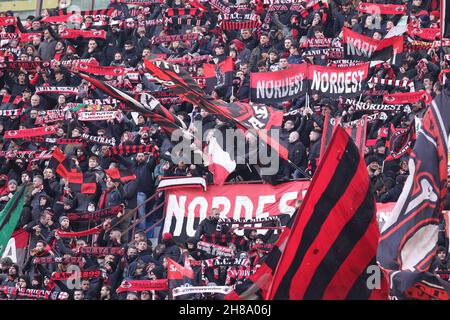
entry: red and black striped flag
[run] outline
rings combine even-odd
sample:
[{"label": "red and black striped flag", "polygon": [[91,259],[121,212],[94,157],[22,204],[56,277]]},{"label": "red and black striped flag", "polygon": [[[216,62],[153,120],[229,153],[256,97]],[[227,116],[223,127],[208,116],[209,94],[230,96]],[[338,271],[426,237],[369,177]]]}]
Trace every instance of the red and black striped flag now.
[{"label": "red and black striped flag", "polygon": [[306,299],[387,299],[386,288],[381,281],[379,289],[372,289],[367,285],[370,275],[369,266],[377,267],[376,256],[379,234],[376,216],[375,201],[370,184],[364,160],[356,146],[343,128],[337,127],[321,163],[298,212],[283,233],[264,263],[251,278],[245,289],[228,295],[227,298],[254,298],[259,291],[266,300],[281,299],[291,300]]},{"label": "red and black striped flag", "polygon": [[436,270],[430,270],[431,263],[436,254],[440,221],[447,190],[447,156],[448,148],[447,141],[450,130],[450,97],[445,89],[441,94],[436,97],[426,112],[409,161],[409,174],[399,199],[382,227],[377,257],[380,264],[389,274],[391,291],[391,295],[400,299],[404,298],[423,299],[449,299],[450,289],[450,284],[432,274]]},{"label": "red and black striped flag", "polygon": [[112,147],[108,149],[108,156],[119,155],[128,155],[140,153],[148,153],[148,152],[152,153],[155,158],[159,157],[158,156],[158,147],[154,145],[150,144],[151,145],[126,145],[122,144],[122,145]]},{"label": "red and black striped flag", "polygon": [[[361,155],[363,152],[365,147],[367,126],[367,115],[365,115],[358,121],[354,121],[350,124],[342,124],[346,132],[348,133],[355,143],[360,151]],[[340,119],[330,117],[326,115],[324,123],[320,152],[320,156],[323,156],[327,147],[330,142],[333,135],[337,127],[341,126]]]},{"label": "red and black striped flag", "polygon": [[52,155],[52,157],[49,162],[49,167],[54,169],[56,173],[60,175],[62,178],[67,179],[68,176],[70,172],[70,166],[69,162],[63,152],[57,147],[53,150]]},{"label": "red and black striped flag", "polygon": [[114,181],[128,182],[136,179],[136,175],[131,172],[131,171],[127,169],[122,169],[115,168],[111,169],[108,169],[104,170],[107,175]]},{"label": "red and black striped flag", "polygon": [[95,194],[97,190],[96,175],[92,173],[86,173],[71,171],[69,163],[66,157],[58,147],[53,151],[52,157],[49,163],[49,167],[54,168],[56,173],[69,182],[69,187],[72,192],[78,193],[91,194]]},{"label": "red and black striped flag", "polygon": [[376,216],[375,202],[364,160],[360,152],[352,140],[341,127],[337,127],[327,150],[295,219],[276,269],[266,299],[378,299],[382,297],[379,290],[369,288],[367,284],[370,275],[368,271],[370,266],[376,266],[376,256],[379,234]]},{"label": "red and black striped flag", "polygon": [[249,104],[240,102],[228,103],[224,101],[215,99],[205,93],[188,73],[177,65],[174,65],[160,59],[153,59],[151,60],[145,60],[145,65],[153,77],[165,86],[169,88],[176,94],[185,100],[195,105],[199,105],[211,112],[229,121],[237,127],[245,132],[249,132],[260,138],[262,142],[269,146],[277,152],[281,158],[288,160],[288,150],[280,141],[271,137],[271,129],[281,129],[284,113],[273,109],[264,105]]},{"label": "red and black striped flag", "polygon": [[231,57],[227,57],[225,60],[216,64],[203,64],[204,74],[206,82],[206,91],[209,95],[215,88],[224,87],[228,88],[232,83],[234,65],[233,61]]},{"label": "red and black striped flag", "polygon": [[186,129],[186,126],[183,121],[160,104],[160,102],[149,93],[143,93],[140,97],[140,101],[135,100],[133,97],[118,89],[98,79],[89,76],[80,72],[78,75],[89,82],[95,87],[124,103],[134,110],[151,118],[155,122],[159,124],[163,130],[170,134],[171,133],[176,130],[182,129]]}]

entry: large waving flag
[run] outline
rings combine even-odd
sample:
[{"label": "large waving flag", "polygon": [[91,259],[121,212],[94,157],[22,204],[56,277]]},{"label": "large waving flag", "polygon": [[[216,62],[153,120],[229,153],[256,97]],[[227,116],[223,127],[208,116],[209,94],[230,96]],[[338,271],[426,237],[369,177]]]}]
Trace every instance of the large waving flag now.
[{"label": "large waving flag", "polygon": [[355,144],[342,127],[338,126],[334,134],[299,210],[293,218],[292,225],[287,227],[264,263],[251,278],[246,288],[238,288],[226,298],[255,298],[259,293],[267,300],[279,299],[288,300],[319,299],[386,299],[388,294],[381,283],[379,288],[370,288],[367,284],[370,276],[369,267],[376,266],[376,256],[379,233],[376,218],[375,201],[370,184],[364,160]]},{"label": "large waving flag", "polygon": [[69,167],[69,163],[66,157],[62,151],[57,147],[56,147],[53,152],[49,163],[49,167],[53,168],[57,174],[69,182],[69,186],[72,191],[76,193],[95,194],[97,190],[97,182],[95,173],[83,172],[79,172],[71,171]]},{"label": "large waving flag", "polygon": [[270,146],[277,152],[281,158],[288,160],[288,151],[286,147],[278,141],[271,137],[271,129],[281,129],[281,125],[283,120],[284,113],[264,105],[252,105],[240,102],[230,103],[214,99],[203,91],[189,74],[189,73],[178,66],[169,63],[160,59],[154,59],[144,61],[146,67],[154,78],[165,86],[169,88],[176,94],[190,103],[201,106],[210,112],[216,114],[229,121],[245,132],[250,132],[259,137],[261,141]]},{"label": "large waving flag", "polygon": [[436,254],[440,219],[447,190],[447,141],[450,131],[450,96],[444,91],[435,98],[426,113],[409,161],[409,175],[398,201],[382,228],[377,257],[381,265],[390,275],[391,294],[400,298],[420,298],[447,299],[450,292],[450,284],[435,277],[428,272],[433,258]]},{"label": "large waving flag", "polygon": [[100,80],[82,73],[77,74],[89,82],[95,87],[124,103],[136,111],[150,117],[152,120],[160,125],[162,129],[169,133],[169,134],[178,129],[186,129],[186,126],[183,121],[164,107],[158,100],[148,93],[143,93],[138,101],[126,93]]}]

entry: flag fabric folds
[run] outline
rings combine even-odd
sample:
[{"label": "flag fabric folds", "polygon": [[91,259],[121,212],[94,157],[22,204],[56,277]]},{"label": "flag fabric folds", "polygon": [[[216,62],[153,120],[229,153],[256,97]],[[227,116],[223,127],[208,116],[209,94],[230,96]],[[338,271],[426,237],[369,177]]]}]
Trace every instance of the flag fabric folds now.
[{"label": "flag fabric folds", "polygon": [[444,296],[447,300],[450,289],[450,285],[435,277],[431,274],[429,269],[436,252],[440,219],[447,188],[447,141],[450,130],[450,97],[445,90],[436,97],[425,114],[409,162],[409,175],[398,201],[381,230],[380,241],[378,251],[378,260],[383,268],[389,273],[391,284],[391,295],[401,298],[417,298],[421,296],[428,298],[440,299]]},{"label": "flag fabric folds", "polygon": [[4,208],[0,213],[0,255],[1,257],[18,223],[22,213],[23,207],[25,203],[26,191],[26,186],[21,186],[14,195],[8,202]]},{"label": "flag fabric folds", "polygon": [[53,152],[52,157],[49,164],[49,167],[54,168],[56,173],[69,182],[69,186],[72,192],[78,193],[91,194],[95,194],[97,191],[97,178],[94,173],[84,172],[75,172],[70,170],[69,163],[66,157],[58,147],[56,147]]},{"label": "flag fabric folds", "polygon": [[251,299],[260,296],[268,300],[279,299],[285,300],[314,299],[387,299],[386,287],[382,285],[378,288],[370,289],[368,285],[368,267],[377,265],[375,259],[379,234],[375,210],[375,202],[364,161],[359,151],[344,129],[338,126],[331,140],[328,148],[304,199],[298,211],[293,217],[263,264],[245,285],[239,286],[231,293],[227,295],[226,299]]}]

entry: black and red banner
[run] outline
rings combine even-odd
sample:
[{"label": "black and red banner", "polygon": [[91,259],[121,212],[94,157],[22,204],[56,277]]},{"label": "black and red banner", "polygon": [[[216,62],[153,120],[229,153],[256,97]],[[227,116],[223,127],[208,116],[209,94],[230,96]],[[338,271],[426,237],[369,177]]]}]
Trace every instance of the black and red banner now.
[{"label": "black and red banner", "polygon": [[308,76],[310,83],[310,89],[312,93],[317,93],[323,96],[338,98],[341,96],[347,96],[345,97],[360,95],[363,90],[363,85],[367,80],[369,68],[369,63],[357,66],[344,68],[338,68],[315,65],[310,65],[308,68]]},{"label": "black and red banner", "polygon": [[345,44],[344,55],[346,58],[351,59],[363,60],[367,61],[375,50],[381,41],[363,35],[351,30],[350,28],[344,27],[343,30],[343,43]]},{"label": "black and red banner", "polygon": [[212,92],[215,88],[226,87],[228,88],[232,83],[234,67],[234,63],[232,57],[228,57],[224,60],[216,64],[203,64],[203,67],[206,84],[206,90],[205,90],[208,94]]},{"label": "black and red banner", "polygon": [[178,287],[188,285],[192,285],[194,280],[194,271],[190,268],[184,267],[179,264],[170,258],[167,258],[167,270],[168,288],[172,290]]},{"label": "black and red banner", "polygon": [[288,69],[279,71],[272,72],[250,73],[250,83],[251,101],[261,103],[270,104],[284,101],[296,98],[305,93],[307,86],[306,81],[308,77],[307,74],[308,71],[307,64],[293,64],[295,65],[290,65]]},{"label": "black and red banner", "polygon": [[346,99],[344,103],[348,106],[353,107],[354,111],[371,112],[397,112],[401,111],[410,112],[410,108],[409,104],[378,104],[365,102],[354,99]]},{"label": "black and red banner", "polygon": [[[165,191],[165,219],[162,233],[171,232],[178,242],[182,242],[195,235],[196,230],[201,221],[207,217],[204,213],[216,206],[221,212],[221,218],[230,218],[251,220],[258,217],[264,212],[264,217],[278,217],[284,225],[295,210],[295,205],[298,200],[302,200],[309,186],[310,181],[291,181],[274,186],[267,184],[226,184],[222,186],[209,185],[207,191],[202,191],[197,188],[185,187],[172,188]],[[243,230],[235,230],[236,235],[243,236]],[[260,230],[260,233],[266,233],[268,230]],[[193,210],[187,210],[192,206]]]}]

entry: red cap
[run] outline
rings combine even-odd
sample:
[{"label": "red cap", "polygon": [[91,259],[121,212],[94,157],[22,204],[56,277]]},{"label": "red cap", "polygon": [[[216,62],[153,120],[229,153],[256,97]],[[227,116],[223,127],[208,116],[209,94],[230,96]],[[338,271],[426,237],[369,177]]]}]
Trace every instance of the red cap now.
[{"label": "red cap", "polygon": [[173,237],[171,233],[165,233],[162,235],[162,239],[165,240],[169,240],[173,239]]}]

